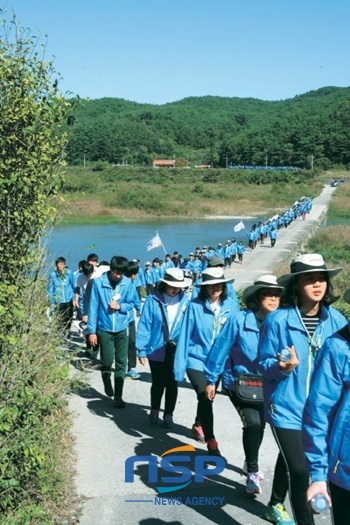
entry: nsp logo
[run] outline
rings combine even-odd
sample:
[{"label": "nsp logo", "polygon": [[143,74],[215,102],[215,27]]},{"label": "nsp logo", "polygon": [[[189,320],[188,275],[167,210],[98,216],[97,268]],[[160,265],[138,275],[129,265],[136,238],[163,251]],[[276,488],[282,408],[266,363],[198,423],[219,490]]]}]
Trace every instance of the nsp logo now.
[{"label": "nsp logo", "polygon": [[[131,456],[125,460],[125,483],[134,483],[134,469],[136,463],[146,463],[148,466],[148,482],[157,484],[159,481],[166,486],[155,486],[159,493],[173,492],[184,488],[189,485],[193,480],[196,483],[203,483],[206,477],[219,474],[225,469],[225,460],[221,456],[201,455],[194,456],[193,477],[191,467],[186,465],[191,463],[193,457],[187,454],[179,454],[186,452],[196,452],[196,449],[190,445],[186,445],[171,449],[163,453],[160,457],[152,455],[138,456]],[[174,475],[159,475],[161,470]]]}]

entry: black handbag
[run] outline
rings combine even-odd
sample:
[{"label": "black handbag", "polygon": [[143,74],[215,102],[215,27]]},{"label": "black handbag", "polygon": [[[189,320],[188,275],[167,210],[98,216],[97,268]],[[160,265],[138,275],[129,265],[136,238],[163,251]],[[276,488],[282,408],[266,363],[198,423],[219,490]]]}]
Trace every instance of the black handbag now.
[{"label": "black handbag", "polygon": [[257,374],[250,374],[241,374],[235,378],[235,391],[238,398],[242,401],[248,403],[263,403],[263,383],[262,376]]}]

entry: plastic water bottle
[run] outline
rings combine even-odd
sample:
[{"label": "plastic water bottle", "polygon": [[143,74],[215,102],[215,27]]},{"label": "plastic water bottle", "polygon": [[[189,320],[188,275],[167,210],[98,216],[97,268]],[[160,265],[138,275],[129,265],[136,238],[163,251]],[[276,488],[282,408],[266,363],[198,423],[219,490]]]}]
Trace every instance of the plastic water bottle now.
[{"label": "plastic water bottle", "polygon": [[325,512],[329,507],[329,504],[327,498],[322,494],[317,494],[311,499],[310,503],[312,508],[314,512],[319,513]]},{"label": "plastic water bottle", "polygon": [[281,350],[280,355],[280,361],[284,362],[288,361],[291,357],[291,354],[288,348],[285,348]]}]

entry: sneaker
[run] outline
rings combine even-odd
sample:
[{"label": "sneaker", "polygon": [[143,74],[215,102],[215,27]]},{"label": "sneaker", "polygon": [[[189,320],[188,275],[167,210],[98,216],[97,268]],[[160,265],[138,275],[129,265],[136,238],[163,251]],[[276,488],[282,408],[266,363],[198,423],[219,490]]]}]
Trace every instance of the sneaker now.
[{"label": "sneaker", "polygon": [[159,410],[157,410],[151,409],[151,411],[148,417],[149,419],[150,424],[154,426],[157,426],[160,422],[159,414]]},{"label": "sneaker", "polygon": [[[244,475],[248,476],[248,471],[247,462],[245,461],[243,466],[242,471]],[[258,473],[258,477],[259,481],[263,481],[264,479],[264,474],[263,472],[259,470]]]},{"label": "sneaker", "polygon": [[166,428],[172,428],[174,427],[173,416],[169,415],[170,414],[165,414],[164,417],[163,422],[163,426]]},{"label": "sneaker", "polygon": [[201,425],[196,425],[195,423],[192,427],[192,437],[197,441],[201,443],[205,443],[205,438],[203,430]]},{"label": "sneaker", "polygon": [[246,492],[249,494],[261,494],[262,491],[260,485],[259,481],[258,472],[254,472],[256,473],[248,473],[246,485]]},{"label": "sneaker", "polygon": [[139,380],[141,377],[142,376],[138,373],[137,373],[135,369],[131,369],[130,371],[126,373],[125,377],[126,379],[128,378],[134,380]]},{"label": "sneaker", "polygon": [[269,506],[263,517],[267,520],[278,525],[295,525],[295,521],[290,517],[287,511],[282,503],[279,503],[275,505]]},{"label": "sneaker", "polygon": [[207,446],[209,454],[210,455],[221,456],[221,454],[218,448],[218,444],[215,438],[213,438],[208,440]]}]

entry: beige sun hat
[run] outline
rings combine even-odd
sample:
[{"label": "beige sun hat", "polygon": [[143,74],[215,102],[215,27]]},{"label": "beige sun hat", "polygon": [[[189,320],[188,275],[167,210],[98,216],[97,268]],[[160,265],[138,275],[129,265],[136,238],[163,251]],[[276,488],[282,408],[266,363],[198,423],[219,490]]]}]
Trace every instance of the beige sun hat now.
[{"label": "beige sun hat", "polygon": [[189,278],[185,278],[183,271],[179,268],[168,268],[163,278],[159,280],[171,286],[177,288],[185,288],[191,285],[193,280]]},{"label": "beige sun hat", "polygon": [[242,296],[242,300],[246,305],[249,297],[259,290],[269,288],[276,288],[284,291],[284,287],[278,283],[276,276],[269,274],[265,274],[260,276],[255,280],[253,285],[247,287],[244,291]]},{"label": "beige sun hat", "polygon": [[326,272],[330,278],[333,277],[342,271],[341,267],[332,269],[328,269],[325,264],[323,257],[319,254],[298,254],[291,264],[291,273],[283,275],[277,279],[279,285],[286,287],[292,278],[298,275],[314,272]]},{"label": "beige sun hat", "polygon": [[211,268],[208,268],[202,272],[202,282],[198,283],[199,284],[196,283],[197,286],[201,286],[217,284],[224,283],[230,283],[234,281],[234,278],[225,278],[224,271],[223,273],[223,268],[219,267],[215,267]]}]

